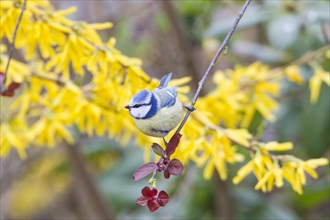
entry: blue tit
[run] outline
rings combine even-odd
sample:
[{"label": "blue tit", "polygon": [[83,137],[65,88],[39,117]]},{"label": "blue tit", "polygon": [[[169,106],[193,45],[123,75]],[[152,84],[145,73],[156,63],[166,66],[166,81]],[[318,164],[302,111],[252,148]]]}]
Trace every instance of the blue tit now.
[{"label": "blue tit", "polygon": [[166,136],[169,132],[177,126],[180,121],[182,117],[182,104],[177,96],[177,87],[168,87],[168,84],[172,77],[172,73],[167,74],[160,81],[160,85],[155,89],[151,91],[143,90],[134,95],[129,103],[126,107],[129,111],[131,116],[132,116],[137,127],[140,131],[147,135],[155,137],[162,137]]}]

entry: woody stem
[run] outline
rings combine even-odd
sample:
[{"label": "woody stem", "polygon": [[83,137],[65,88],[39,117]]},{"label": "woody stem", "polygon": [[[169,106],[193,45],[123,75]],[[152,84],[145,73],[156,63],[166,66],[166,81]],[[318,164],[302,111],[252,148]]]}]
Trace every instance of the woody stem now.
[{"label": "woody stem", "polygon": [[21,20],[23,16],[23,14],[26,8],[26,4],[27,0],[24,0],[23,5],[21,9],[21,11],[15,27],[13,34],[13,38],[9,48],[9,51],[8,58],[4,73],[3,74],[3,80],[4,81],[0,82],[0,93],[2,93],[5,89],[6,81],[9,67],[11,59],[12,59],[13,51],[14,51],[15,43],[16,38],[18,29],[21,22]]},{"label": "woody stem", "polygon": [[182,129],[189,117],[192,111],[194,111],[194,107],[199,97],[202,90],[203,85],[204,85],[206,80],[214,66],[220,55],[225,49],[231,37],[235,31],[237,27],[239,22],[248,6],[251,1],[252,0],[246,0],[235,20],[230,30],[227,34],[225,38],[212,60],[204,74],[202,78],[198,84],[198,87],[189,107],[187,112],[175,133],[179,133]]}]

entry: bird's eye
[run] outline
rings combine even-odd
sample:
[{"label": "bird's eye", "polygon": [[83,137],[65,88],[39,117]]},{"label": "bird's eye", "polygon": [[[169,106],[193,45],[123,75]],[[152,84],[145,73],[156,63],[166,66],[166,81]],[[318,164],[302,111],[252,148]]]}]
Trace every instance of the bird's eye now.
[{"label": "bird's eye", "polygon": [[138,108],[142,106],[142,104],[137,104],[132,107],[137,108]]}]

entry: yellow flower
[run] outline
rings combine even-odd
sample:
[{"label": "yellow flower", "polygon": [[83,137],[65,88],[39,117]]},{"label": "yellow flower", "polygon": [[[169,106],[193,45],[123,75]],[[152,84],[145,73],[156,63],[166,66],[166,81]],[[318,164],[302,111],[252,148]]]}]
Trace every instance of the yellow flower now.
[{"label": "yellow flower", "polygon": [[251,138],[252,138],[252,136],[247,130],[243,129],[226,129],[225,132],[226,135],[232,140],[243,146],[248,146]]},{"label": "yellow flower", "polygon": [[[7,75],[6,86],[7,86],[13,82],[20,83],[21,83],[26,80],[29,75],[30,75],[30,71],[27,65],[13,59],[12,58],[10,65]],[[1,56],[0,65],[0,72],[4,72],[8,58],[7,56],[1,53],[0,56]]]},{"label": "yellow flower", "polygon": [[265,188],[267,187],[267,191],[272,191],[274,184],[279,188],[283,186],[283,184],[282,169],[279,167],[278,162],[279,161],[275,161],[273,165],[272,163],[271,167],[268,167],[268,169],[266,173],[258,182],[255,187],[256,190],[258,190],[262,188],[262,187]]},{"label": "yellow flower", "polygon": [[264,144],[264,145],[260,147],[268,151],[284,151],[291,150],[293,147],[291,142],[280,143],[273,141],[274,142],[269,142]]},{"label": "yellow flower", "polygon": [[[233,70],[228,70],[224,72],[216,72],[214,76],[214,81],[217,86],[215,90],[210,93],[205,97],[201,98],[197,104],[196,108],[209,111],[212,114],[213,122],[217,124],[223,122],[228,128],[237,128],[238,126],[245,128],[249,126],[253,118],[258,111],[262,116],[271,121],[275,120],[274,111],[277,109],[278,103],[273,99],[279,95],[279,82],[278,77],[274,76],[266,65],[257,62],[245,67],[238,66]],[[212,105],[211,109],[208,107]]]},{"label": "yellow flower", "polygon": [[309,82],[309,87],[311,92],[310,99],[311,103],[316,103],[318,99],[321,87],[322,82],[326,83],[328,87],[329,85],[330,87],[330,73],[326,71],[319,67],[320,68],[316,68],[314,73]]},{"label": "yellow flower", "polygon": [[299,74],[300,70],[299,66],[295,65],[292,65],[285,68],[284,72],[287,77],[289,80],[298,84],[303,84],[304,80],[302,76]]},{"label": "yellow flower", "polygon": [[[19,122],[19,125],[14,122],[7,124],[9,123],[4,123],[2,122],[0,126],[0,130],[1,134],[0,143],[1,146],[0,151],[0,156],[4,156],[7,155],[12,147],[16,148],[16,149],[22,159],[26,157],[26,153],[25,149],[27,144],[27,139],[23,134],[26,127],[22,123],[24,122]],[[18,126],[23,126],[21,127],[16,127]],[[19,133],[17,132],[20,131]]]},{"label": "yellow flower", "polygon": [[207,141],[203,138],[197,139],[198,141],[196,142],[192,140],[184,149],[178,148],[173,157],[181,153],[187,153],[187,150],[192,151],[192,159],[200,166],[206,164],[203,173],[204,178],[209,179],[213,176],[215,168],[219,175],[222,180],[226,180],[228,175],[227,167],[227,163],[231,163],[231,164],[243,161],[243,155],[237,152],[235,147],[231,145],[231,143],[227,137],[221,132],[212,132],[213,135],[209,137]]},{"label": "yellow flower", "polygon": [[89,26],[96,30],[100,30],[109,29],[113,27],[113,24],[110,22],[106,22],[102,23],[97,23],[89,24]]},{"label": "yellow flower", "polygon": [[233,179],[233,183],[237,184],[243,180],[246,176],[253,172],[256,177],[258,181],[255,187],[256,191],[261,189],[264,192],[268,191],[272,191],[274,185],[279,188],[283,186],[283,178],[287,180],[295,191],[300,194],[302,194],[302,186],[306,184],[305,171],[309,174],[314,178],[318,177],[314,169],[320,166],[328,165],[328,160],[324,158],[303,161],[299,159],[289,155],[279,156],[268,156],[270,155],[268,151],[279,151],[288,150],[292,148],[292,143],[285,143],[279,144],[276,142],[271,142],[262,144],[260,149],[256,149],[256,152],[252,159],[248,163],[238,170],[237,175]]}]

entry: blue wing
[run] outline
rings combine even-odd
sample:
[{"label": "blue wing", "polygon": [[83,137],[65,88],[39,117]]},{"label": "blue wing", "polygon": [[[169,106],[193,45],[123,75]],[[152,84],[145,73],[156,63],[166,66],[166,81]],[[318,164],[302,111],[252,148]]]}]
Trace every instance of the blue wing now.
[{"label": "blue wing", "polygon": [[171,80],[172,74],[173,73],[170,73],[168,74],[163,77],[162,78],[160,81],[160,85],[157,87],[160,89],[165,88],[167,87],[170,80]]},{"label": "blue wing", "polygon": [[176,101],[177,93],[177,88],[175,87],[167,87],[162,89],[156,88],[158,89],[153,90],[153,93],[159,98],[160,102],[160,106],[161,108],[166,107],[170,107],[174,105]]}]

